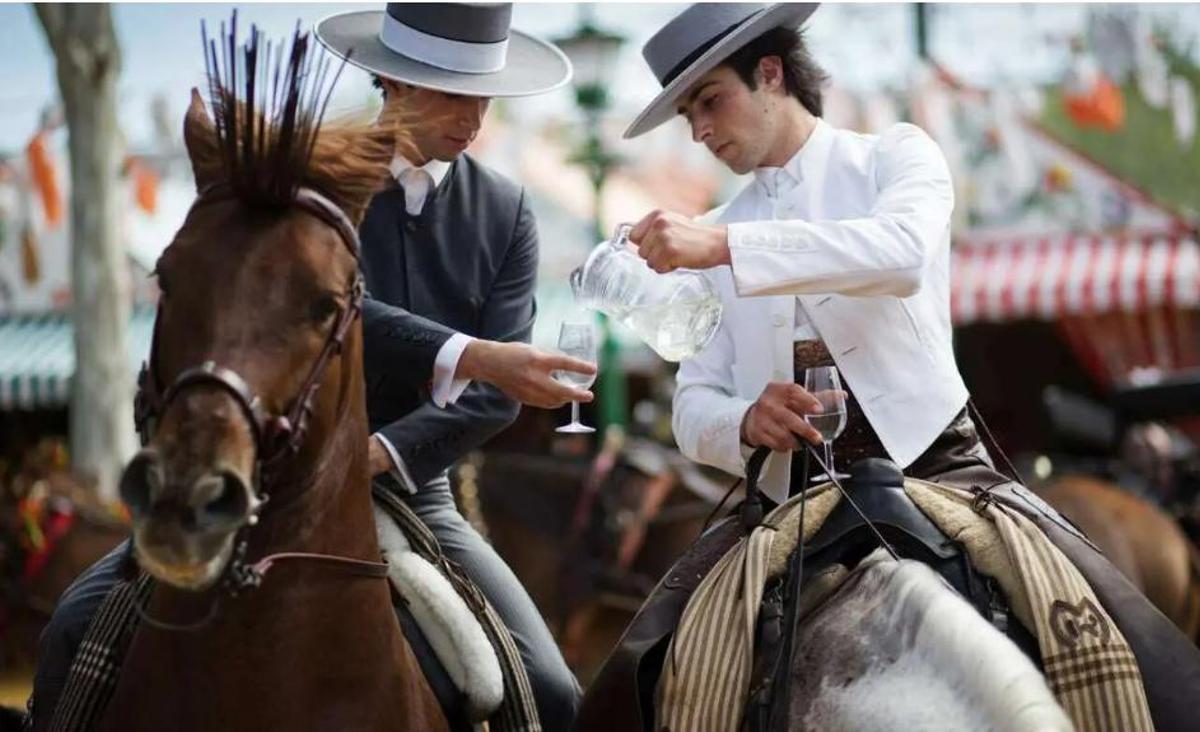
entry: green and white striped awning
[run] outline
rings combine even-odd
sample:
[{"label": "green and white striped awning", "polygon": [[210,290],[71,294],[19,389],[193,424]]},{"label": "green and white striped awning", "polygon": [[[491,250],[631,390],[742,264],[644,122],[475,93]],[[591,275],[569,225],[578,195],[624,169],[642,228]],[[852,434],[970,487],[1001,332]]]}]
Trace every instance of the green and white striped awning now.
[{"label": "green and white striped awning", "polygon": [[[69,403],[71,383],[75,370],[75,358],[72,323],[66,313],[0,315],[0,410],[23,410],[64,407]],[[149,352],[155,312],[154,307],[140,306],[132,313],[128,344],[130,369],[135,373]]]},{"label": "green and white striped awning", "polygon": [[[75,369],[73,326],[66,313],[0,315],[0,411],[66,407],[69,402],[71,382]],[[544,283],[538,290],[538,315],[533,334],[533,343],[547,350],[555,350],[560,323],[568,316],[579,317],[569,286],[557,283]],[[129,364],[134,374],[148,355],[155,314],[153,306],[137,306],[132,316],[129,337]],[[614,332],[622,347],[623,367],[635,370],[657,367],[656,357],[632,333],[617,325]]]}]

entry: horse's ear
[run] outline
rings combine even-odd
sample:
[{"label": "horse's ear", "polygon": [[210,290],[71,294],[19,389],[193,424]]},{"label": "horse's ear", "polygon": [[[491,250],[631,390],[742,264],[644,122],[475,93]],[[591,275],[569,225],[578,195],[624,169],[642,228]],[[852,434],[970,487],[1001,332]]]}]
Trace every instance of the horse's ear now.
[{"label": "horse's ear", "polygon": [[205,108],[201,95],[194,87],[191,91],[191,100],[184,121],[184,140],[193,169],[197,190],[201,190],[217,180],[221,167],[217,138],[214,125]]}]

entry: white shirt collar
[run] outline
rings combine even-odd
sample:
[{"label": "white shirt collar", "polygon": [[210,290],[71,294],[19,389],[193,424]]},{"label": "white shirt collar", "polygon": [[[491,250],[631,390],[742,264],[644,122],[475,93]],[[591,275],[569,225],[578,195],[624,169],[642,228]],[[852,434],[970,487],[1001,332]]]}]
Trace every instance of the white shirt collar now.
[{"label": "white shirt collar", "polygon": [[411,161],[400,155],[396,155],[391,162],[389,167],[393,177],[398,180],[401,174],[408,168],[419,167],[429,174],[433,181],[433,188],[439,186],[449,170],[451,163],[435,159],[432,159],[422,166],[415,166]]},{"label": "white shirt collar", "polygon": [[824,155],[831,137],[831,128],[823,119],[817,118],[816,123],[808,138],[796,153],[781,167],[764,167],[754,170],[754,176],[762,192],[769,198],[776,198],[785,194],[807,177],[812,178],[817,171],[817,167],[823,163]]}]

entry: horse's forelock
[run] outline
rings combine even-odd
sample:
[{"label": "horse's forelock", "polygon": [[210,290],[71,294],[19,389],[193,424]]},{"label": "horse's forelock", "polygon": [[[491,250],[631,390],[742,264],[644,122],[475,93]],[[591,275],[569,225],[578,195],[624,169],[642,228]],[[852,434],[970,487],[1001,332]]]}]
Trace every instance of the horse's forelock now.
[{"label": "horse's forelock", "polygon": [[289,44],[275,47],[252,25],[250,36],[239,48],[236,11],[228,28],[223,23],[218,38],[210,39],[204,28],[205,52],[212,120],[207,125],[193,117],[195,101],[185,126],[185,136],[198,183],[226,182],[238,198],[254,207],[288,207],[299,187],[311,187],[340,205],[356,223],[369,200],[386,178],[396,132],[377,125],[346,123],[322,126],[332,89],[344,66],[316,46],[310,34],[295,30]]}]

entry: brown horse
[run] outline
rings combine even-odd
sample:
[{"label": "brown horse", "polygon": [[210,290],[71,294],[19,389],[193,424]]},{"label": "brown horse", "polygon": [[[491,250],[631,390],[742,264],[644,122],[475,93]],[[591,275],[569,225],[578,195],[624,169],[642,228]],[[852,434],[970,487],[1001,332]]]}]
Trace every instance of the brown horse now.
[{"label": "brown horse", "polygon": [[[496,451],[476,455],[469,468],[489,540],[507,560],[554,628],[565,658],[585,686],[608,655],[654,585],[701,532],[706,519],[726,486],[707,480],[674,450],[632,438],[625,440],[606,439],[601,451],[591,460]],[[459,472],[460,494],[464,480]]]},{"label": "brown horse", "polygon": [[1103,480],[1081,475],[1066,475],[1038,489],[1039,494],[1080,528],[1124,575],[1165,615],[1170,619],[1193,641],[1200,640],[1200,565],[1195,547],[1170,515],[1150,502]]},{"label": "brown horse", "polygon": [[[397,126],[320,128],[325,60],[314,60],[308,35],[296,34],[276,71],[273,52],[260,52],[256,35],[241,49],[232,30],[208,59],[216,122],[211,121],[195,91],[185,123],[185,139],[200,194],[157,268],[162,298],[140,401],[150,442],[126,469],[121,491],[133,514],[135,554],[141,566],[157,581],[128,651],[101,730],[436,730],[447,723],[401,632],[380,563],[369,487],[360,312],[362,294],[355,229],[370,197],[387,179]],[[240,547],[248,559],[272,558],[247,568]]]}]

